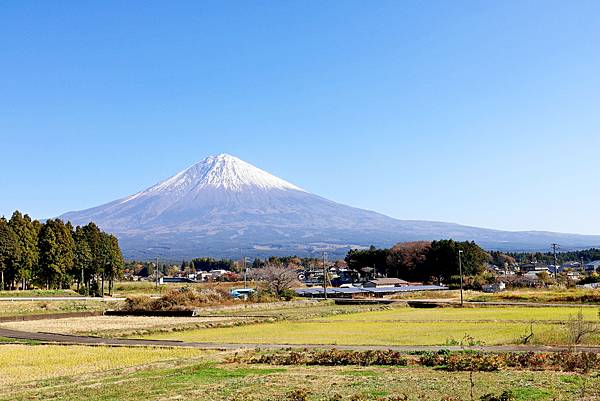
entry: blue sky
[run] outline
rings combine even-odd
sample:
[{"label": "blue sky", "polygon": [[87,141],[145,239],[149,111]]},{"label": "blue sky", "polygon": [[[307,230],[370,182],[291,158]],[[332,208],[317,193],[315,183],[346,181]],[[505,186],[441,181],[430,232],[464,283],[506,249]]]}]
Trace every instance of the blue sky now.
[{"label": "blue sky", "polygon": [[503,229],[533,229],[600,234],[600,129],[600,23],[600,1],[526,1],[334,1],[285,1],[67,2],[11,1],[0,5],[0,214],[8,215],[17,208],[40,218],[97,205],[134,193],[211,154],[230,153],[317,194],[344,203],[381,212],[397,218],[436,220]]}]

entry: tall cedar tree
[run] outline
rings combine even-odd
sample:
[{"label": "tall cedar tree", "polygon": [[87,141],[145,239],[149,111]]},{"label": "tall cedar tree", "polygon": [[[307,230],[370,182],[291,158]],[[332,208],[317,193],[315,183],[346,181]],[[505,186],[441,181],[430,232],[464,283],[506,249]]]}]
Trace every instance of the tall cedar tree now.
[{"label": "tall cedar tree", "polygon": [[85,294],[89,296],[89,287],[88,283],[93,269],[93,254],[85,232],[83,228],[78,226],[75,230],[73,237],[75,244],[75,259],[73,276],[76,278],[78,290],[82,292],[85,287]]},{"label": "tall cedar tree", "polygon": [[42,227],[39,237],[39,263],[36,278],[37,283],[44,286],[48,289],[55,284],[56,281],[61,272],[61,266],[59,245],[55,233],[49,225],[45,224]]},{"label": "tall cedar tree", "polygon": [[0,220],[0,290],[5,289],[6,280],[5,279],[5,275],[9,275],[14,269],[14,267],[20,257],[21,251],[18,238],[6,220],[2,217]]},{"label": "tall cedar tree", "polygon": [[40,226],[38,221],[34,222],[27,214],[23,215],[18,211],[15,211],[8,223],[16,235],[18,239],[21,252],[15,264],[13,274],[11,278],[12,282],[12,287],[15,287],[15,280],[21,281],[22,288],[26,288],[29,281],[33,278],[34,269],[37,265],[39,257],[38,244],[38,238]]}]

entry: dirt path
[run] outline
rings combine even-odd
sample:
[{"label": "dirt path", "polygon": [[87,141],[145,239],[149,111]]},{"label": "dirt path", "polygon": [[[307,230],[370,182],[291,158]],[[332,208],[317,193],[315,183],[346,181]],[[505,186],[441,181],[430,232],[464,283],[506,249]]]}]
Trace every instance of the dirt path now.
[{"label": "dirt path", "polygon": [[[49,333],[26,332],[12,329],[0,328],[0,337],[24,340],[31,340],[43,343],[71,345],[85,345],[96,346],[100,345],[113,346],[177,347],[186,347],[190,348],[227,350],[260,348],[279,349],[293,348],[300,349],[332,349],[361,351],[368,350],[392,350],[401,352],[420,351],[436,351],[442,349],[447,349],[452,351],[467,350],[473,350],[489,352],[525,352],[529,351],[542,352],[557,352],[569,350],[569,347],[559,346],[523,346],[515,345],[493,346],[474,346],[470,347],[452,346],[390,346],[368,345],[284,344],[229,343],[187,342],[168,340],[122,339],[114,339],[85,336],[78,336]],[[600,347],[578,346],[577,351],[600,353]]]}]

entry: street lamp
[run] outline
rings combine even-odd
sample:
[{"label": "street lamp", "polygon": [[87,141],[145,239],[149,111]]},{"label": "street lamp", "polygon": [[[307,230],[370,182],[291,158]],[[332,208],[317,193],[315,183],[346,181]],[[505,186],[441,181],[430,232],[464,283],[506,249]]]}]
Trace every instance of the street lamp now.
[{"label": "street lamp", "polygon": [[462,308],[463,306],[463,281],[462,264],[461,255],[463,252],[463,250],[458,250],[459,267],[460,281],[460,302]]}]

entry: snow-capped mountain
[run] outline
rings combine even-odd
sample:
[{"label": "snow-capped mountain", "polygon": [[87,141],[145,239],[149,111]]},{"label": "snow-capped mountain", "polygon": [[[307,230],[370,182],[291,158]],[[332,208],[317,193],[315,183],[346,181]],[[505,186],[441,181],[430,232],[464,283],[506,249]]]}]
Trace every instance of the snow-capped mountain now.
[{"label": "snow-capped mountain", "polygon": [[390,246],[398,241],[447,238],[462,240],[473,240],[489,248],[504,249],[546,249],[551,242],[558,242],[565,247],[600,246],[600,236],[586,236],[537,232],[511,232],[483,229],[439,222],[397,220],[381,214],[344,205],[319,197],[233,156],[222,154],[209,157],[149,188],[130,196],[87,210],[66,213],[60,217],[75,224],[85,224],[93,220],[104,230],[115,233],[119,238],[126,257],[143,258],[158,256],[170,258],[185,258],[204,255],[233,257],[263,255],[306,255],[323,250],[340,255],[352,247],[370,246]]}]

